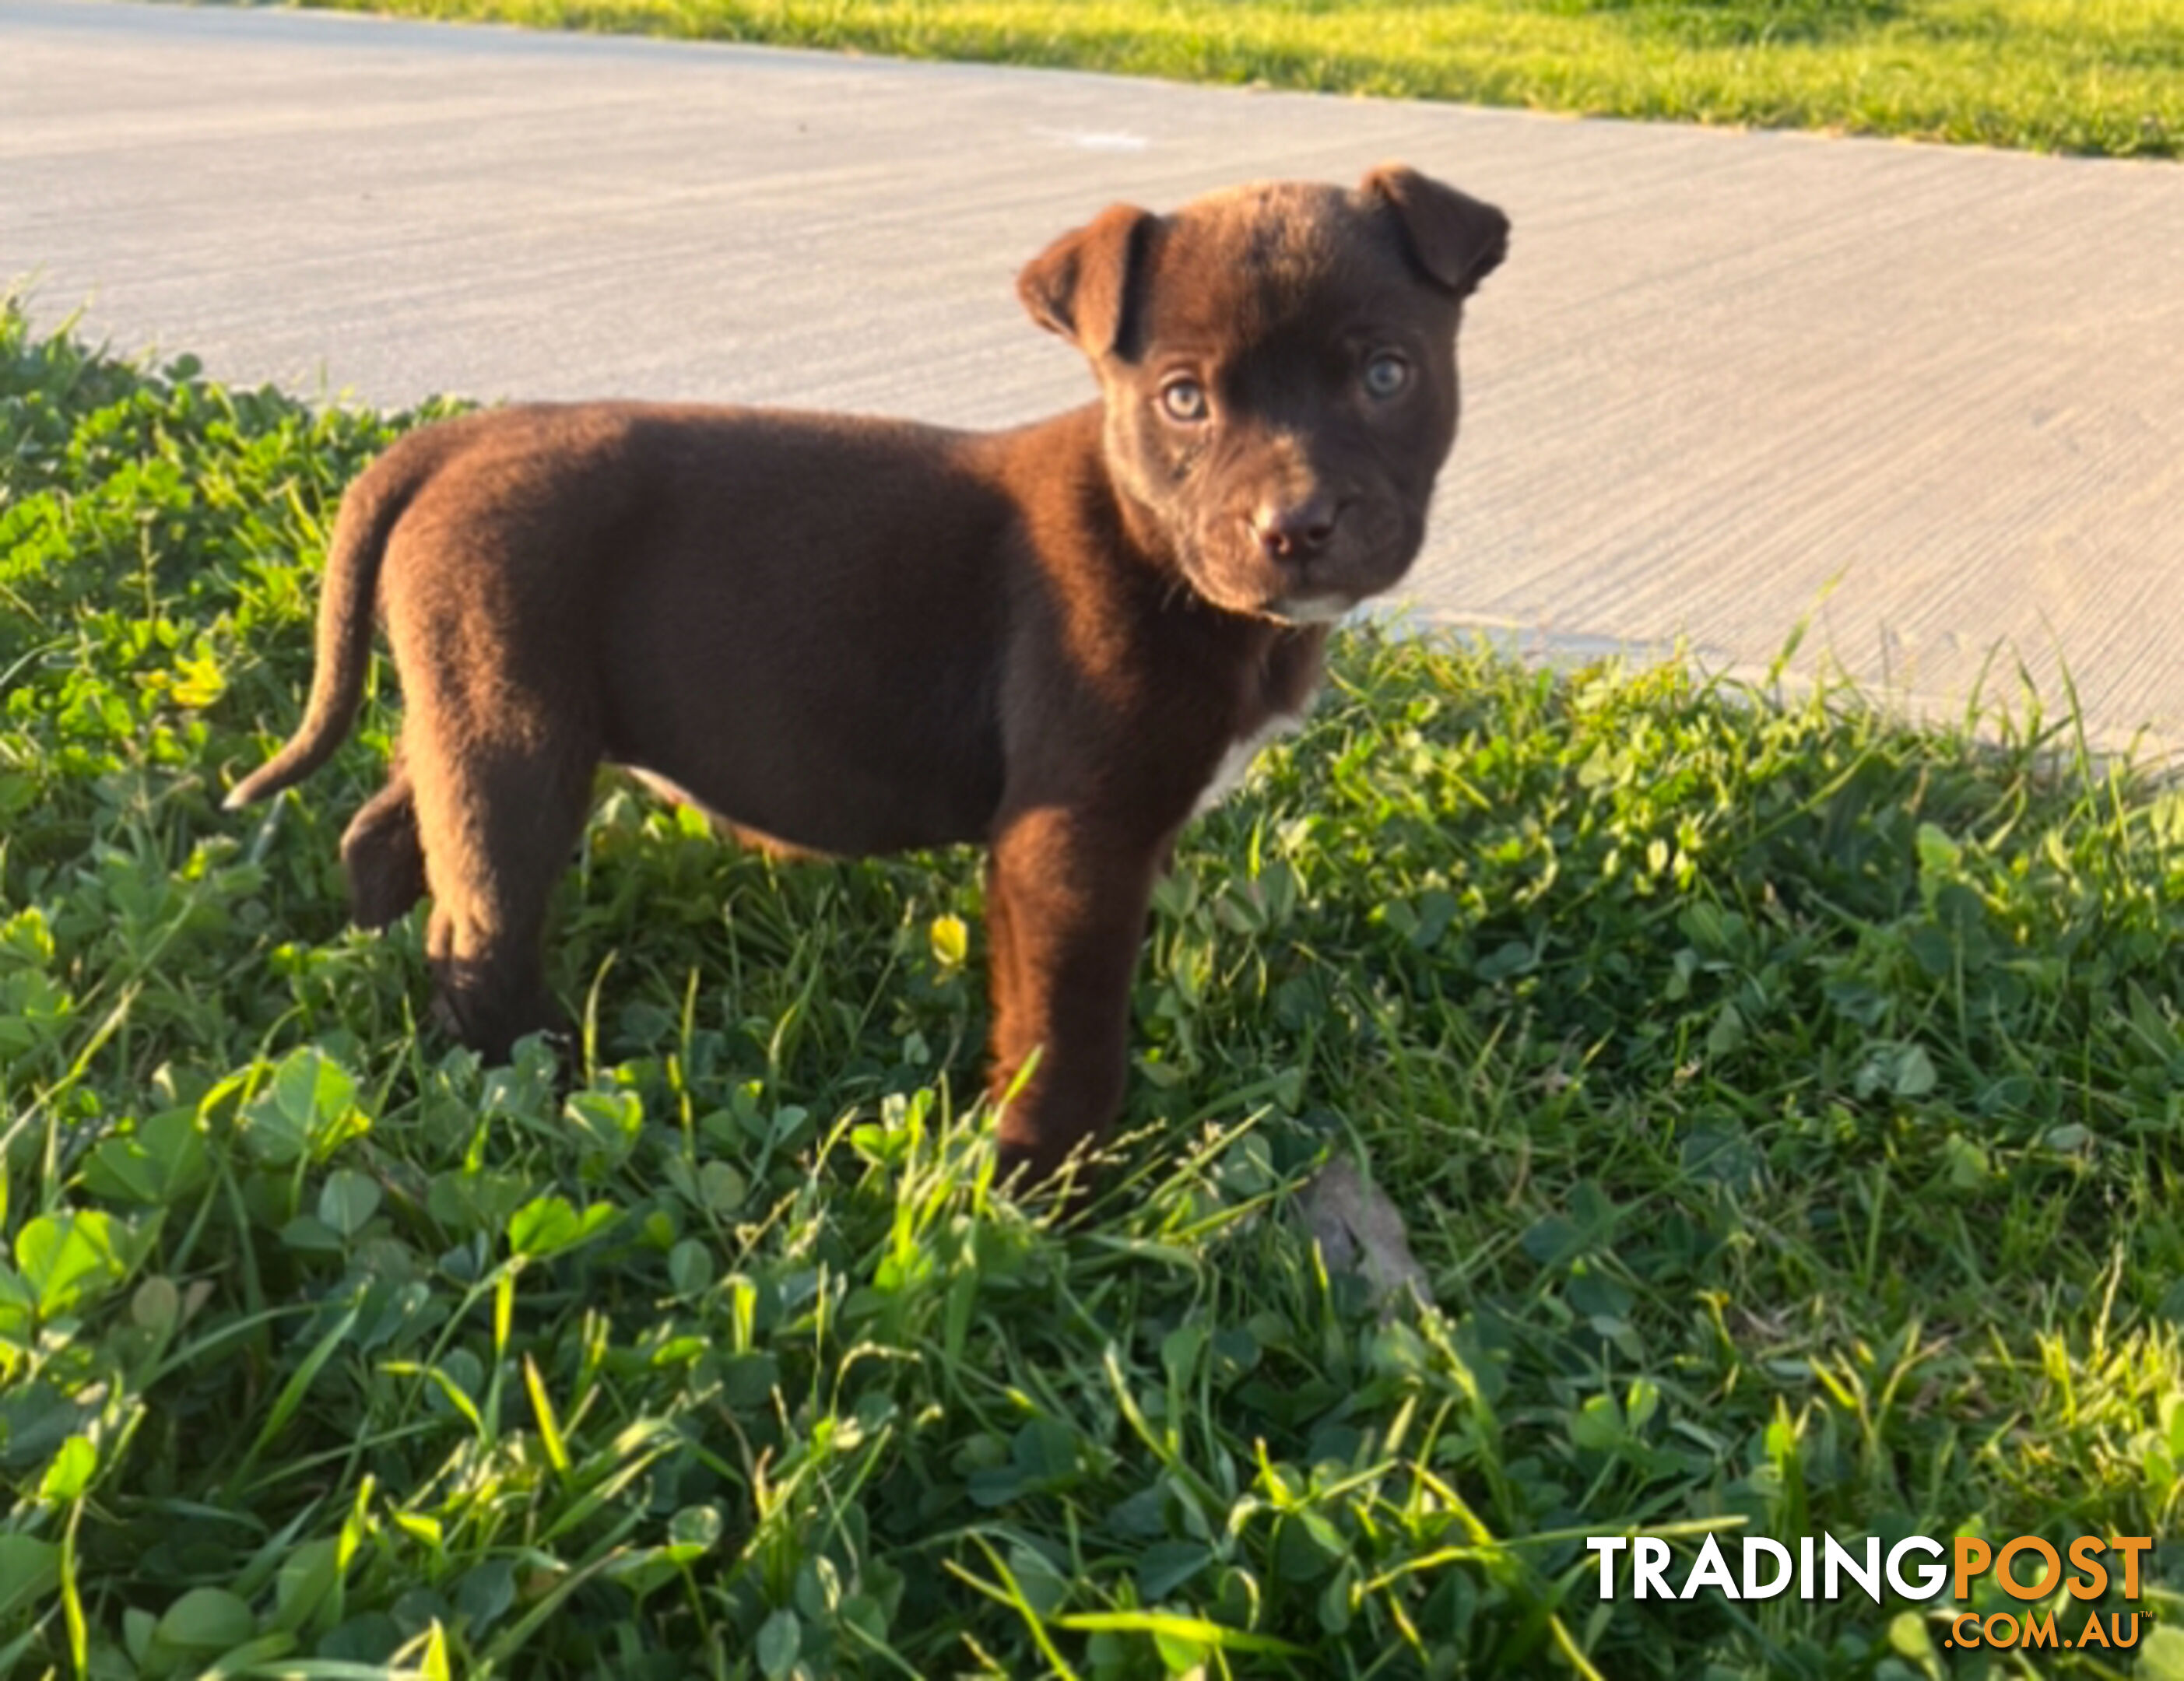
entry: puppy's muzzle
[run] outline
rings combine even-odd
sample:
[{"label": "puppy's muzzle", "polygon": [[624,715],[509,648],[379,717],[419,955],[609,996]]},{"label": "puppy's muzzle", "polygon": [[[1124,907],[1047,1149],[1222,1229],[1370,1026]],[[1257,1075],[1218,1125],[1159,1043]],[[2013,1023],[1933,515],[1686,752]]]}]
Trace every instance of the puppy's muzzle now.
[{"label": "puppy's muzzle", "polygon": [[1357,591],[1345,587],[1333,576],[1338,540],[1356,536],[1344,526],[1350,502],[1325,490],[1316,490],[1297,499],[1265,499],[1243,518],[1248,548],[1273,575],[1273,587],[1262,610],[1263,615],[1295,624],[1329,623],[1342,617],[1359,598]]},{"label": "puppy's muzzle", "polygon": [[1268,560],[1301,574],[1308,572],[1314,560],[1323,555],[1334,537],[1344,505],[1326,492],[1316,492],[1303,498],[1291,502],[1264,501],[1245,517],[1251,536]]}]

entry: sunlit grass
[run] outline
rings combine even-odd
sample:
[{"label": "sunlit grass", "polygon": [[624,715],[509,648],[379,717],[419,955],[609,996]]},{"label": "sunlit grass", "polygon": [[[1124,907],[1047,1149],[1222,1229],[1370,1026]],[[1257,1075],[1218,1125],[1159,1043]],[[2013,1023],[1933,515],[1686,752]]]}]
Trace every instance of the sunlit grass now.
[{"label": "sunlit grass", "polygon": [[2168,0],[305,0],[421,16],[499,19],[534,25],[783,43],[908,56],[1070,66],[1186,80],[1485,103],[1594,114],[1824,129],[2075,153],[2173,157],[2184,144],[2184,12]]},{"label": "sunlit grass", "polygon": [[[382,767],[396,699],[384,682],[355,741],[298,794],[238,819],[217,798],[297,716],[320,547],[340,484],[413,417],[337,412],[120,364],[0,320],[0,1671],[125,1675],[1073,1675],[1972,1677],[1921,1611],[1859,1600],[1600,1606],[1581,1535],[1746,1524],[1762,1533],[2176,1534],[2184,1508],[2184,795],[2077,750],[2068,716],[2005,730],[1907,729],[1836,690],[1791,699],[1663,671],[1544,673],[1467,648],[1350,636],[1315,721],[1181,846],[1137,985],[1129,1111],[1091,1217],[1070,1231],[996,1194],[977,1084],[983,1019],[974,858],[777,866],[625,790],[606,796],[563,902],[554,978],[588,1018],[590,1077],[565,1098],[543,1055],[490,1072],[413,1028],[426,987],[415,921],[380,939],[345,929],[334,841]],[[1298,1185],[1334,1152],[1364,1160],[1407,1217],[1435,1305],[1384,1318],[1357,1280],[1329,1274],[1292,1211]],[[2184,1557],[2169,1543],[2141,1608],[2184,1616]],[[2180,1639],[2162,1629],[2137,1673],[2173,1676]],[[2071,1653],[2054,1673],[2120,1673]]]}]

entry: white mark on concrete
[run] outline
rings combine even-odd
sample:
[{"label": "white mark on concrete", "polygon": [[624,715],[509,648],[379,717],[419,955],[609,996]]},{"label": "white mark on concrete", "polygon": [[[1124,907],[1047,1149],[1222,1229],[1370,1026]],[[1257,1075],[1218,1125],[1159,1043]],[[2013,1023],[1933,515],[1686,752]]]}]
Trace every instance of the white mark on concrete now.
[{"label": "white mark on concrete", "polygon": [[1150,142],[1144,136],[1122,131],[1091,131],[1050,128],[1040,125],[1032,125],[1031,132],[1048,140],[1085,150],[1104,153],[1134,153],[1145,150]]}]

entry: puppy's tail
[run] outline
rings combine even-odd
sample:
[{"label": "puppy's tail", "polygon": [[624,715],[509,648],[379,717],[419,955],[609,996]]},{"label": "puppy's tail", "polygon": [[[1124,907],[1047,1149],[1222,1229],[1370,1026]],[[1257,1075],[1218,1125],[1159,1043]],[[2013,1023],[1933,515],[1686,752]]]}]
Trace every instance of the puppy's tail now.
[{"label": "puppy's tail", "polygon": [[377,585],[387,543],[413,498],[438,464],[437,452],[396,447],[356,481],[343,498],[328,551],[315,634],[315,670],[304,718],[292,736],[271,760],[234,787],[223,801],[224,810],[237,810],[275,794],[304,779],[327,760],[345,738],[361,700],[370,658]]}]

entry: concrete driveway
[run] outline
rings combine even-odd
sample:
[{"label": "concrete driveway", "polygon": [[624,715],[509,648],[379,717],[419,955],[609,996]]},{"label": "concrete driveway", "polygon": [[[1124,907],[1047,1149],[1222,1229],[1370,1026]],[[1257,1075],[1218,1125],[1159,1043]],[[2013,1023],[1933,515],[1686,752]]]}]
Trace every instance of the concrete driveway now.
[{"label": "concrete driveway", "polygon": [[1027,417],[1089,393],[1074,353],[1031,328],[1012,298],[1014,270],[1052,236],[1117,198],[1162,208],[1213,186],[1275,174],[1351,181],[1379,159],[1403,159],[1503,205],[1516,224],[1512,259],[1478,296],[1466,331],[1467,422],[1414,584],[1422,612],[1580,649],[1685,642],[1715,662],[1763,666],[1801,617],[1852,673],[1923,704],[1960,704],[1997,644],[2055,693],[2065,660],[2100,734],[2184,742],[2184,168],[1668,126],[726,47],[544,35],[262,9],[9,0],[0,5],[0,277],[31,276],[40,320],[85,307],[84,330],[122,348],[197,352],[217,377],[396,404],[440,390],[485,398],[620,393],[850,407],[982,426]]}]

